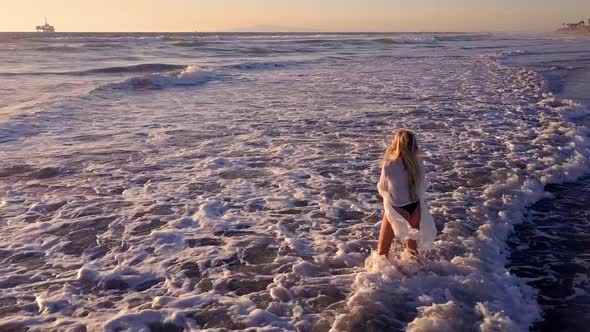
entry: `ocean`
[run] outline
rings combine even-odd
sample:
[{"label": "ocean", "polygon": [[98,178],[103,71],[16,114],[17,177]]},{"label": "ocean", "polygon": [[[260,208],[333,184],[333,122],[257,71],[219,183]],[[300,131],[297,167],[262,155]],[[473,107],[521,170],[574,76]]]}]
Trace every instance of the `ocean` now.
[{"label": "ocean", "polygon": [[[0,331],[177,331],[188,330],[339,331],[477,331],[577,330],[590,320],[587,311],[590,293],[588,244],[589,158],[590,39],[546,34],[454,33],[292,33],[288,34],[220,33],[60,33],[56,34],[0,33]],[[417,131],[428,174],[430,207],[439,232],[435,248],[418,263],[386,264],[374,256],[383,206],[376,190],[382,155],[394,131],[402,126]]]}]

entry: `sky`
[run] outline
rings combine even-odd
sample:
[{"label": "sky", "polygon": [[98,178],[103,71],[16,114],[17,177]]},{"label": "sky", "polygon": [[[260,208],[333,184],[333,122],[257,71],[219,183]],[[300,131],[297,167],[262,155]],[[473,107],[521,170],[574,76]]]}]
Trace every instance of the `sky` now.
[{"label": "sky", "polygon": [[148,32],[257,30],[264,29],[303,31],[352,31],[356,32],[373,31],[430,31],[552,31],[564,23],[590,19],[590,0],[361,0],[53,0],[0,0],[0,31],[33,31],[35,26],[43,24],[44,16],[48,17],[49,23],[55,26],[57,31],[106,32],[116,31],[127,32],[143,31]]}]

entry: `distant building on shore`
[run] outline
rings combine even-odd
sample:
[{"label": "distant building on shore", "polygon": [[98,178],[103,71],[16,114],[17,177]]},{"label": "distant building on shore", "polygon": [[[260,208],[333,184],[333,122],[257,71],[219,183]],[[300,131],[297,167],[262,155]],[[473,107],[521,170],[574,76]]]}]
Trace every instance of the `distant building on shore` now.
[{"label": "distant building on shore", "polygon": [[36,26],[36,31],[38,32],[42,32],[51,33],[55,32],[55,30],[54,26],[48,24],[47,22],[47,18],[45,16],[45,25],[40,26]]},{"label": "distant building on shore", "polygon": [[575,34],[590,34],[590,20],[589,18],[587,25],[584,20],[577,23],[564,23],[562,24],[562,28],[561,28],[556,31],[560,33]]}]

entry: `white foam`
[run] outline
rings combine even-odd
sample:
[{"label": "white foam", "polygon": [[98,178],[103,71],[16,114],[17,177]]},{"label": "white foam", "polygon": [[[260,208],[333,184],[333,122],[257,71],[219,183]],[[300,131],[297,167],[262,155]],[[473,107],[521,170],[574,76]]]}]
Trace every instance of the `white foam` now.
[{"label": "white foam", "polygon": [[[455,42],[453,35],[439,39],[435,49],[373,42],[374,37],[356,36],[369,42],[327,45],[268,41],[274,37],[219,37],[221,52],[168,47],[171,42],[130,47],[124,56],[139,57],[146,63],[208,63],[207,69],[188,67],[182,71],[126,80],[113,92],[111,78],[85,75],[83,86],[103,86],[92,93],[63,99],[51,91],[58,104],[45,105],[39,112],[0,123],[0,213],[1,217],[0,248],[3,299],[16,299],[19,310],[0,320],[0,324],[15,323],[42,330],[65,329],[78,323],[90,330],[117,329],[140,330],[168,322],[186,329],[349,330],[372,323],[374,328],[425,330],[439,329],[524,330],[540,315],[534,292],[505,268],[507,249],[504,241],[515,223],[522,221],[524,208],[544,196],[543,185],[573,179],[588,169],[587,134],[576,124],[588,114],[582,106],[545,94],[542,80],[529,70],[505,67],[476,47],[526,48],[520,39],[482,40],[482,36],[463,36],[469,41]],[[398,258],[401,245],[397,243],[389,261],[369,255],[376,247],[381,205],[375,194],[380,158],[392,129],[403,126],[418,130],[429,173],[431,211],[441,230],[434,250],[418,263]],[[288,70],[260,70],[246,80],[217,80],[220,67],[225,75],[237,71],[226,64],[245,62],[252,64],[299,63]],[[172,52],[181,59],[159,59],[162,50]],[[57,89],[44,87],[22,98]],[[427,41],[434,36],[406,36]],[[197,86],[215,79],[205,90]],[[181,89],[159,89],[183,84]],[[260,54],[247,53],[260,47]]]},{"label": "white foam", "polygon": [[[359,274],[353,286],[355,290],[347,303],[349,313],[339,316],[331,329],[335,331],[345,330],[369,310],[388,311],[384,309],[371,309],[371,303],[377,301],[390,301],[383,297],[400,296],[415,298],[421,302],[425,300],[431,303],[418,308],[418,316],[408,326],[408,331],[457,331],[470,330],[473,326],[482,331],[525,331],[533,321],[540,318],[540,309],[535,299],[537,293],[522,281],[510,274],[505,266],[507,251],[505,241],[513,226],[523,220],[524,209],[546,196],[543,185],[573,180],[589,171],[589,152],[586,132],[568,120],[573,116],[588,114],[578,103],[558,100],[548,93],[538,104],[541,123],[530,143],[518,139],[519,148],[515,148],[509,131],[497,131],[500,141],[504,135],[511,152],[503,159],[525,164],[532,164],[531,173],[522,173],[516,169],[509,171],[509,177],[500,182],[484,186],[480,198],[480,206],[473,207],[473,213],[483,216],[476,232],[471,236],[454,229],[455,224],[447,224],[442,233],[453,236],[438,242],[434,251],[452,259],[446,262],[440,257],[438,262],[426,261],[424,267],[418,269],[402,262],[396,263],[397,268],[384,267],[383,262],[379,268],[371,268]],[[469,254],[453,257],[448,250],[455,241]],[[457,191],[453,196],[460,200],[469,199]],[[368,258],[369,262],[377,258]]]},{"label": "white foam", "polygon": [[203,84],[211,80],[215,77],[215,74],[198,66],[191,65],[180,71],[163,74],[152,74],[128,79],[123,82],[109,85],[110,88],[121,89],[135,89],[158,88],[163,88],[177,86],[187,86]]}]

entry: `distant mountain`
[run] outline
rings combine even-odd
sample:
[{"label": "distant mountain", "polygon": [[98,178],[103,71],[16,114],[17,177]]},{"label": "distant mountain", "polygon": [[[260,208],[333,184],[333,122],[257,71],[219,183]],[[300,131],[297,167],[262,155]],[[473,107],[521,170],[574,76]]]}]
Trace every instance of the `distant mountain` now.
[{"label": "distant mountain", "polygon": [[272,25],[254,25],[256,26],[245,27],[228,30],[231,32],[316,32],[319,30],[314,29],[295,27],[276,26]]}]

